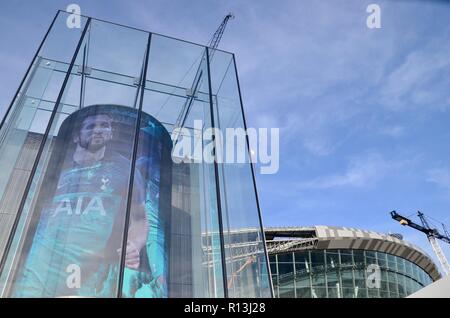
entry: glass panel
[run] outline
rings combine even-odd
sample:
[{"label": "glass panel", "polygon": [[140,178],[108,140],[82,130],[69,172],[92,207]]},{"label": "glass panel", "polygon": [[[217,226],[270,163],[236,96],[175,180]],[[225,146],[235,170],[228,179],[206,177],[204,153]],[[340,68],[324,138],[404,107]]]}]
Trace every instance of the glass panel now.
[{"label": "glass panel", "polygon": [[312,271],[317,272],[324,271],[325,267],[325,262],[324,251],[311,251],[310,254],[311,259],[311,263]]},{"label": "glass panel", "polygon": [[343,288],[345,287],[342,288],[343,294],[343,298],[355,298],[355,292],[356,292],[354,288]]},{"label": "glass panel", "polygon": [[363,270],[355,270],[354,272],[355,286],[355,294],[357,298],[364,298],[368,297],[367,294],[368,290],[367,289],[365,275],[365,269],[361,269]]},{"label": "glass panel", "polygon": [[381,292],[380,296],[383,298],[387,298],[389,295],[388,290],[389,292],[388,282],[388,278],[387,271],[383,270],[381,270],[381,277],[380,292]]},{"label": "glass panel", "polygon": [[[227,267],[227,277],[232,277],[234,272],[240,268],[233,261],[244,256],[249,262],[259,262],[261,270],[257,276],[248,279],[248,283],[245,287],[248,292],[246,297],[270,297],[270,288],[265,289],[257,288],[262,284],[268,285],[269,281],[267,275],[265,249],[263,239],[264,235],[260,226],[259,209],[256,196],[250,157],[245,135],[238,133],[246,130],[242,109],[236,71],[232,55],[221,51],[210,51],[212,93],[216,125],[220,129],[222,150],[217,152],[218,160],[226,163],[218,165],[220,179],[222,221],[224,226],[224,236],[226,242],[232,239],[235,244],[249,246],[244,255],[236,254],[236,250],[227,247],[225,251],[228,262]],[[245,285],[238,286],[234,284],[233,289],[229,290],[230,297],[238,297],[242,294],[238,291]],[[279,268],[281,276],[283,270]]]},{"label": "glass panel", "polygon": [[405,261],[406,263],[405,259],[401,258],[397,258],[397,261],[398,271],[403,274],[406,274],[406,268]]},{"label": "glass panel", "polygon": [[278,288],[276,286],[280,285],[279,284],[278,275],[272,275],[272,280],[274,288],[274,289]]},{"label": "glass panel", "polygon": [[307,276],[299,277],[296,280],[296,284],[297,288],[300,287],[310,287],[311,282],[310,281],[310,277],[308,274]]},{"label": "glass panel", "polygon": [[381,288],[379,292],[380,294],[380,298],[389,298],[389,294],[390,295],[388,291],[389,290],[382,289]]},{"label": "glass panel", "polygon": [[387,268],[387,255],[385,253],[377,252],[377,257],[379,266],[382,268]]},{"label": "glass panel", "polygon": [[[390,293],[392,294],[396,294],[397,295],[399,291],[398,292],[398,288],[397,275],[393,272],[388,272],[389,288]],[[393,296],[396,297],[398,296]]]},{"label": "glass panel", "polygon": [[276,298],[280,298],[279,290],[279,286],[275,284],[274,285],[274,297]]},{"label": "glass panel", "polygon": [[[137,88],[133,89],[134,93],[114,103],[114,98],[107,92],[114,92],[114,86],[101,93],[112,104],[90,105],[68,114],[65,105],[77,105],[80,95],[72,93],[84,88],[96,90],[93,82],[87,81],[83,87],[84,71],[71,73],[45,145],[33,183],[34,187],[28,194],[26,208],[23,215],[25,219],[24,235],[20,240],[20,253],[15,265],[16,270],[10,288],[10,296],[15,297],[117,297],[117,292],[127,199],[137,113],[135,109]],[[146,236],[146,225],[140,221],[145,219],[144,210],[135,207],[143,205],[143,197],[134,197],[129,237],[136,238],[131,242],[137,254],[126,252],[126,267],[136,267],[136,259],[141,260]],[[103,54],[96,43],[88,43],[89,36],[95,34],[97,25],[90,28],[74,65],[86,65],[85,48],[89,48],[90,55]],[[143,64],[148,35],[142,32],[139,37],[133,36],[140,59],[139,69],[131,70],[139,74]],[[113,31],[107,41],[113,46],[120,46],[121,38],[116,38]],[[134,187],[142,191],[145,183],[136,177]],[[111,105],[123,102],[124,106]],[[136,219],[144,225],[136,225]]]},{"label": "glass panel", "polygon": [[[153,35],[152,42],[151,53],[153,57],[149,60],[147,79],[148,81],[173,85],[169,91],[174,91],[176,87],[185,88],[191,88],[205,53],[204,47],[197,45],[181,41],[177,41],[163,36]],[[212,72],[216,71],[211,68]],[[206,93],[202,89],[202,93]]]},{"label": "glass panel", "polygon": [[308,252],[305,252],[301,253],[295,253],[295,260],[296,272],[300,275],[302,275],[310,272],[309,257],[309,256]]},{"label": "glass panel", "polygon": [[289,279],[284,281],[282,280],[280,281],[279,290],[280,294],[280,298],[295,298],[295,294],[294,281],[291,279]]},{"label": "glass panel", "polygon": [[[20,202],[24,205],[4,271],[0,275],[1,296],[29,297],[224,297],[271,297],[271,285],[248,147],[244,142],[243,163],[222,164],[212,146],[219,144],[220,138],[213,141],[210,128],[245,128],[233,54],[211,51],[210,75],[205,47],[152,34],[150,50],[146,55],[149,33],[92,19],[83,41],[79,40],[82,29],[66,27],[67,13],[61,13],[37,58],[0,133],[0,164],[4,170],[0,178],[0,249],[7,238]],[[176,147],[188,143],[192,152],[180,154]],[[295,270],[291,254],[288,271],[280,262],[280,273]],[[282,279],[274,274],[276,282]]]},{"label": "glass panel", "polygon": [[341,285],[339,277],[338,272],[329,272],[327,273],[327,277],[328,297],[331,298],[341,298]]},{"label": "glass panel", "polygon": [[414,281],[413,285],[414,283],[414,292],[415,292],[421,289],[422,287],[418,282]]},{"label": "glass panel", "polygon": [[323,274],[316,274],[312,275],[312,286],[325,287],[326,287],[325,280],[325,275]]},{"label": "glass panel", "polygon": [[289,253],[285,254],[281,254],[277,255],[278,261],[278,268],[280,276],[284,275],[291,274],[291,276],[294,271],[293,257],[292,253]]},{"label": "glass panel", "polygon": [[[171,155],[174,160],[172,164],[172,176],[170,225],[165,232],[169,242],[168,293],[170,297],[223,297],[224,293],[221,243],[216,192],[216,178],[213,162],[194,158],[194,153],[189,157],[181,158],[176,150],[178,146],[186,143],[200,150],[201,156],[205,147],[212,142],[201,137],[212,127],[208,80],[208,71],[203,47],[173,40],[153,34],[150,53],[143,107],[145,112],[158,119],[171,136],[174,147]],[[261,263],[257,260],[250,262],[241,254],[235,258],[235,273],[227,279],[227,287],[233,289],[238,285],[242,287],[239,291],[244,295],[248,292],[247,287],[261,269]],[[187,89],[191,87],[196,72],[203,74],[194,93],[190,94]],[[240,251],[236,238],[243,233],[236,232],[235,237],[226,244],[236,252]],[[194,76],[186,75],[186,72],[193,72]],[[155,233],[161,232],[155,229]]]},{"label": "glass panel", "polygon": [[416,264],[413,264],[413,278],[418,281],[420,281],[419,274],[420,269],[419,268]]},{"label": "glass panel", "polygon": [[325,251],[326,261],[327,270],[335,270],[339,268],[340,261],[339,260],[339,255],[338,251],[334,252],[328,251],[329,250]]},{"label": "glass panel", "polygon": [[84,92],[84,105],[105,104],[112,104],[123,105],[133,107],[136,97],[136,87],[123,85],[124,84],[117,84],[96,79],[91,78],[88,76],[86,80],[86,84]]},{"label": "glass panel", "polygon": [[115,73],[125,76],[129,76],[139,78],[143,63],[143,58],[146,46],[147,33],[140,31],[96,20],[92,20],[91,26],[91,30],[89,37],[90,46],[86,57],[87,61],[87,65],[93,69],[100,70],[104,72]]},{"label": "glass panel", "polygon": [[366,298],[370,297],[368,296],[368,292],[367,288],[363,288],[355,287],[355,298]]},{"label": "glass panel", "polygon": [[405,261],[406,273],[409,277],[412,277],[413,275],[413,264],[411,262],[407,261]]},{"label": "glass panel", "polygon": [[284,288],[279,287],[279,297],[282,298],[295,298],[295,291],[293,287],[292,285],[292,287]]},{"label": "glass panel", "polygon": [[293,263],[293,254],[291,253],[285,253],[283,254],[279,254],[277,255],[278,263]]},{"label": "glass panel", "polygon": [[414,291],[413,287],[413,283],[411,279],[409,277],[405,277],[406,294],[409,295],[413,293]]},{"label": "glass panel", "polygon": [[294,267],[293,268],[293,263],[279,263],[278,266],[279,274],[280,276],[287,275],[293,275]]},{"label": "glass panel", "polygon": [[398,286],[399,295],[400,297],[404,297],[407,296],[406,289],[405,276],[400,274],[397,274],[397,278]]},{"label": "glass panel", "polygon": [[326,298],[327,296],[327,289],[326,287],[322,287],[314,286],[311,290],[312,298]]},{"label": "glass panel", "polygon": [[364,251],[358,250],[354,250],[353,253],[355,265],[358,267],[365,267],[365,260]]},{"label": "glass panel", "polygon": [[277,267],[274,261],[271,260],[270,263],[270,267],[271,273],[272,275],[276,275],[278,273],[277,271]]},{"label": "glass panel", "polygon": [[397,257],[389,254],[387,254],[388,267],[390,270],[397,271],[397,261],[396,263]]},{"label": "glass panel", "polygon": [[353,271],[351,270],[344,270],[346,271],[341,271],[341,273],[342,287],[353,288],[354,284],[353,281]]},{"label": "glass panel", "polygon": [[427,284],[426,283],[426,279],[425,275],[426,275],[424,270],[420,269],[419,271],[420,283],[423,285]]},{"label": "glass panel", "polygon": [[[169,262],[187,267],[187,262],[190,258],[189,250],[179,248],[176,252],[175,247],[170,245],[171,215],[172,170],[171,157],[172,142],[169,134],[162,124],[148,114],[142,113],[139,136],[139,142],[136,157],[136,163],[134,175],[133,198],[130,213],[130,219],[127,246],[127,257],[124,275],[123,297],[169,297],[168,282],[171,281]],[[174,222],[180,221],[174,218]]]},{"label": "glass panel", "polygon": [[345,267],[354,265],[353,264],[353,255],[352,250],[340,250],[341,264],[341,266],[345,266]]},{"label": "glass panel", "polygon": [[376,252],[372,251],[365,251],[366,259],[366,266],[369,266],[373,264],[377,265],[378,264],[376,254]]},{"label": "glass panel", "polygon": [[423,270],[422,271],[422,284],[425,286],[429,284],[430,283],[428,274]]},{"label": "glass panel", "polygon": [[368,298],[380,298],[380,292],[378,288],[368,288]]},{"label": "glass panel", "polygon": [[311,288],[309,287],[297,287],[297,298],[311,298],[312,296],[311,292]]},{"label": "glass panel", "polygon": [[[20,204],[33,164],[42,141],[42,133],[46,130],[50,114],[47,110],[53,110],[55,102],[60,90],[65,74],[60,72],[57,66],[61,64],[65,65],[70,62],[87,19],[81,18],[81,28],[70,29],[66,27],[67,13],[60,12],[41,49],[32,63],[31,68],[13,101],[11,109],[0,131],[0,165],[2,169],[0,177],[0,258],[1,258]],[[60,45],[62,40],[65,45]]]}]

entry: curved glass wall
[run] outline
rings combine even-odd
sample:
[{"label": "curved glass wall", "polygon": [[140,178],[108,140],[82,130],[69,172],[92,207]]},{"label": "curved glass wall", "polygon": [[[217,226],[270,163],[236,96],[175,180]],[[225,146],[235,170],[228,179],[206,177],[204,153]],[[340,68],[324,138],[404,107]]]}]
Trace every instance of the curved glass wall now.
[{"label": "curved glass wall", "polygon": [[[79,17],[80,27],[73,27],[73,14],[58,12],[1,124],[0,143],[0,297],[271,297],[270,279],[252,169],[249,161],[224,166],[218,159],[213,146],[218,142],[207,133],[213,128],[246,128],[233,54],[210,50],[206,47],[85,17]],[[180,144],[192,145],[194,153],[187,155],[175,151]],[[196,150],[207,157],[198,159]]]},{"label": "curved glass wall", "polygon": [[269,256],[275,297],[282,298],[394,298],[405,297],[432,283],[431,277],[421,268],[415,264],[400,257],[380,252],[361,250],[312,250],[308,251],[294,252]]}]

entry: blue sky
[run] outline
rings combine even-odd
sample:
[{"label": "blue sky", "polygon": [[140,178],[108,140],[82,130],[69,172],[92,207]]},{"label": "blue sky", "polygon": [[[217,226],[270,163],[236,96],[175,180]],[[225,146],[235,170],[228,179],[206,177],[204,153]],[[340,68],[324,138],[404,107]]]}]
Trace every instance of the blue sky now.
[{"label": "blue sky", "polygon": [[[431,250],[424,235],[411,229],[403,228],[390,219],[388,212],[394,209],[408,216],[419,209],[450,226],[450,130],[448,126],[450,119],[450,1],[312,0],[261,0],[99,1],[14,1],[0,2],[0,115],[10,102],[30,61],[57,9],[64,9],[72,2],[80,4],[83,14],[197,42],[206,44],[224,16],[231,10],[237,17],[229,23],[220,47],[236,54],[248,125],[252,127],[280,127],[280,171],[274,175],[256,175],[265,226],[308,225],[316,224],[350,226],[385,232],[399,232],[431,254]],[[382,29],[367,29],[366,24],[366,6],[375,2],[381,6]],[[443,247],[450,258],[450,247]]]}]

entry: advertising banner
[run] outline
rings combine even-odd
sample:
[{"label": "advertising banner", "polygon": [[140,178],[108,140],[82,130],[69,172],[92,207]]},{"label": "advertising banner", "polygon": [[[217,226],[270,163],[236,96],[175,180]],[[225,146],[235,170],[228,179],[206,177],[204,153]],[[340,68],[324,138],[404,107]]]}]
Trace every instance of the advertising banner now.
[{"label": "advertising banner", "polygon": [[[116,105],[93,105],[79,110],[65,119],[51,145],[51,152],[37,196],[31,208],[33,213],[25,238],[23,251],[11,292],[13,297],[116,297],[118,293],[119,271],[124,267],[122,297],[168,297],[168,233],[171,211],[171,160],[170,155],[172,144],[168,131],[152,116],[142,112],[133,182],[130,182],[135,134],[138,111],[132,108]],[[124,235],[127,239],[124,266],[120,267]],[[127,234],[125,234],[127,202],[131,202]]]}]

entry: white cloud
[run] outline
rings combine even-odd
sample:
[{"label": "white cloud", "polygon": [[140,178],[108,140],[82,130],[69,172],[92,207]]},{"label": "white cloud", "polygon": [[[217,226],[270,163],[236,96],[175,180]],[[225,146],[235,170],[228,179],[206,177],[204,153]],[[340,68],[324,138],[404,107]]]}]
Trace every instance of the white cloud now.
[{"label": "white cloud", "polygon": [[450,100],[448,96],[448,88],[450,85],[450,80],[448,76],[450,73],[450,45],[449,41],[450,35],[450,27],[446,30],[443,30],[441,35],[429,42],[424,41],[424,45],[415,50],[407,55],[403,63],[392,71],[387,77],[385,82],[380,88],[381,103],[390,110],[397,111],[416,109],[423,107],[427,110],[444,110],[450,107]]},{"label": "white cloud", "polygon": [[[252,37],[236,36],[236,53],[246,109],[253,115],[263,112],[275,118],[277,122],[282,123],[282,142],[302,144],[303,149],[297,149],[304,153],[319,157],[331,155],[361,129],[369,116],[363,117],[369,112],[376,112],[364,98],[372,88],[378,86],[384,74],[386,65],[402,48],[398,45],[404,38],[397,29],[384,30],[380,32],[368,32],[365,23],[366,12],[364,4],[352,3],[346,1],[313,3],[293,1],[280,4],[279,10],[282,14],[268,16],[262,20],[264,6],[258,5],[246,16],[247,22],[235,21],[252,33]],[[339,33],[335,30],[339,24]],[[252,116],[247,117],[252,121]]]},{"label": "white cloud", "polygon": [[404,165],[407,162],[392,161],[388,161],[379,154],[377,153],[368,153],[350,160],[346,171],[342,173],[319,177],[308,181],[304,181],[297,184],[297,188],[300,190],[315,190],[335,188],[346,187],[354,187],[358,188],[371,186],[376,183],[385,176],[388,172],[397,167]]},{"label": "white cloud", "polygon": [[364,115],[367,110],[362,107],[358,107],[351,103],[352,96],[343,96],[339,101],[332,98],[323,98],[321,104],[311,109],[300,111],[302,114],[281,113],[277,116],[283,118],[278,121],[282,123],[281,130],[282,142],[287,143],[294,147],[298,150],[317,157],[327,156],[333,153],[352,138],[357,132],[364,128]]},{"label": "white cloud", "polygon": [[436,169],[431,169],[427,171],[427,175],[426,180],[428,182],[433,183],[444,189],[448,191],[450,191],[450,169],[448,168],[434,168]]},{"label": "white cloud", "polygon": [[380,132],[383,136],[384,135],[396,138],[403,136],[405,132],[405,127],[399,125],[395,125],[393,126],[386,126],[381,128]]}]

